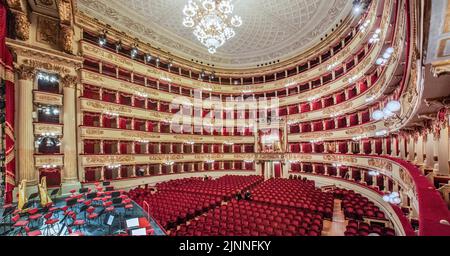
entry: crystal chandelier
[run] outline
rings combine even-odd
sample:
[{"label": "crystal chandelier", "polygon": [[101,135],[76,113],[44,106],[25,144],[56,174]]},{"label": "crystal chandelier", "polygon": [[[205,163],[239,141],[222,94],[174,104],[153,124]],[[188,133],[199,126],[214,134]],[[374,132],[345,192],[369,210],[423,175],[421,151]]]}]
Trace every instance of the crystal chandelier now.
[{"label": "crystal chandelier", "polygon": [[234,28],[242,26],[242,21],[241,17],[236,15],[232,16],[234,6],[231,0],[189,0],[189,1],[183,10],[184,15],[183,24],[185,27],[194,29],[193,33],[202,44],[207,47],[209,52],[213,55],[219,47],[223,46],[226,41],[229,40],[235,36]]}]

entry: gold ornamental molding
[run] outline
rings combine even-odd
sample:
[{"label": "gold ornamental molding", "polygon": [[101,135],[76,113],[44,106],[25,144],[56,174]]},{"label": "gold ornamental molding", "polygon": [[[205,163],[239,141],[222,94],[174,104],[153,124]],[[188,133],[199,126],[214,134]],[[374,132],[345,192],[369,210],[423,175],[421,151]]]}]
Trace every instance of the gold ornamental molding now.
[{"label": "gold ornamental molding", "polygon": [[155,133],[138,131],[130,131],[118,129],[95,128],[87,127],[80,127],[81,136],[83,139],[104,140],[111,140],[132,141],[145,140],[151,143],[158,143],[162,142],[167,143],[185,143],[189,142],[200,143],[223,143],[231,141],[240,144],[252,144],[256,141],[253,136],[218,136],[196,135],[192,135]]},{"label": "gold ornamental molding", "polygon": [[450,74],[450,60],[446,60],[446,61],[439,62],[435,62],[431,64],[431,71],[434,77],[438,77],[442,75],[449,74]]},{"label": "gold ornamental molding", "polygon": [[38,123],[34,123],[34,134],[36,135],[51,134],[55,134],[55,136],[62,136],[63,134],[63,125],[49,124]]},{"label": "gold ornamental molding", "polygon": [[323,160],[328,161],[340,163],[352,164],[357,163],[357,158],[355,157],[350,156],[336,155],[324,155],[323,158]]},{"label": "gold ornamental molding", "polygon": [[64,156],[62,155],[36,155],[34,156],[35,160],[35,167],[40,168],[41,168],[47,165],[56,166],[60,167],[64,166],[64,162],[63,160]]},{"label": "gold ornamental molding", "polygon": [[324,131],[317,132],[313,132],[297,134],[288,134],[288,142],[292,143],[297,142],[309,142],[312,140],[316,140],[324,142],[326,141],[349,140],[353,139],[356,136],[363,138],[367,138],[376,137],[376,131],[389,130],[382,121],[380,122],[372,123],[361,125],[356,127],[348,128],[336,129],[331,132],[322,132]]},{"label": "gold ornamental molding", "polygon": [[6,41],[7,46],[17,55],[17,61],[19,65],[22,64],[33,67],[36,69],[44,69],[49,71],[53,71],[64,75],[70,74],[75,75],[77,70],[81,69],[83,61],[82,57],[67,54],[60,51],[55,50],[41,47],[14,40],[7,38]]},{"label": "gold ornamental molding", "polygon": [[105,166],[110,164],[133,165],[156,164],[163,164],[169,161],[171,161],[183,163],[188,162],[204,162],[213,160],[220,161],[236,161],[243,160],[254,159],[255,155],[253,154],[239,154],[238,156],[235,154],[159,154],[155,155],[116,155],[118,156],[110,155],[80,155],[82,167],[94,167]]},{"label": "gold ornamental molding", "polygon": [[351,135],[360,135],[366,133],[375,131],[377,127],[375,126],[377,125],[367,125],[369,126],[364,126],[348,129],[346,132],[346,134]]},{"label": "gold ornamental molding", "polygon": [[34,102],[46,105],[53,105],[62,106],[63,104],[63,97],[62,95],[49,93],[38,91],[34,91]]},{"label": "gold ornamental molding", "polygon": [[372,167],[376,167],[376,168],[385,170],[391,172],[392,170],[392,163],[385,161],[381,159],[369,159],[368,161],[368,165]]},{"label": "gold ornamental molding", "polygon": [[[112,112],[124,117],[135,118],[163,122],[171,122],[174,124],[179,124],[181,122],[186,125],[193,124],[206,126],[211,120],[207,118],[185,116],[169,113],[165,113],[157,111],[133,107],[112,103],[84,98],[80,98],[80,107],[82,111],[92,112],[102,114],[100,113]],[[232,123],[232,127],[248,127],[252,124],[254,124],[254,120],[234,119]],[[226,119],[214,119],[214,122],[210,123],[213,127],[229,127]]]}]

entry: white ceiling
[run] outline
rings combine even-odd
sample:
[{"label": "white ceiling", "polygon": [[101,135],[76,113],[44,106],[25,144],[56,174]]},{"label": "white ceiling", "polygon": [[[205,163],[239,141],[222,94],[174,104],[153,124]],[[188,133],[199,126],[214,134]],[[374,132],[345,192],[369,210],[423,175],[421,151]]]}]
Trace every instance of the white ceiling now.
[{"label": "white ceiling", "polygon": [[186,58],[202,61],[206,63],[213,64],[217,67],[236,68],[256,67],[257,64],[285,59],[299,54],[320,41],[325,34],[329,34],[339,21],[350,14],[352,6],[352,1],[346,0],[235,0],[235,13],[243,18],[243,25],[236,29],[236,36],[219,49],[217,53],[212,55],[199,43],[190,30],[182,25],[182,9],[188,0],[78,0],[78,9],[83,12],[130,34],[163,49]]}]

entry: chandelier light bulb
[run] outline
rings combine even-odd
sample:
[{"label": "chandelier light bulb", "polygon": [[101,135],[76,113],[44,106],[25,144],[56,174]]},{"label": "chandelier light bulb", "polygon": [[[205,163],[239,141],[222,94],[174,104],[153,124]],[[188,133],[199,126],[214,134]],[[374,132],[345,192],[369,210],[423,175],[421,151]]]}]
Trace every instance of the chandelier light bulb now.
[{"label": "chandelier light bulb", "polygon": [[242,18],[240,16],[234,15],[236,16],[233,16],[231,20],[231,24],[236,27],[240,27],[241,26],[243,22],[242,23]]},{"label": "chandelier light bulb", "polygon": [[206,0],[204,1],[203,1],[202,5],[204,9],[210,12],[215,10],[216,9],[216,5],[214,0]]}]

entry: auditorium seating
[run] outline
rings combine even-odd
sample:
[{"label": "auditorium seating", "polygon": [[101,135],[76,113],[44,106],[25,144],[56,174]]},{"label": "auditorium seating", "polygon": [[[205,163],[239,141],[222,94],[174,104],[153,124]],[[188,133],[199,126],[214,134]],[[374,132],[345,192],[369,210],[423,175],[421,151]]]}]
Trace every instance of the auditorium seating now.
[{"label": "auditorium seating", "polygon": [[252,191],[253,200],[258,202],[269,203],[273,205],[277,205],[302,209],[309,212],[319,213],[322,216],[327,219],[331,219],[333,212],[333,194],[324,193],[315,187],[314,181],[278,179],[272,179],[265,182]]},{"label": "auditorium seating", "polygon": [[353,220],[364,220],[364,218],[368,218],[382,220],[386,220],[386,217],[383,211],[380,210],[378,206],[377,206],[367,198],[358,193],[355,193],[353,190],[337,189],[333,191],[336,198],[342,199],[342,202],[341,206],[344,211],[345,218]]},{"label": "auditorium seating", "polygon": [[370,224],[364,222],[352,220],[351,219],[348,223],[347,228],[346,226],[345,236],[368,236],[374,234],[378,235],[379,236],[395,236],[395,230],[391,228],[380,226],[382,225]]},{"label": "auditorium seating", "polygon": [[197,219],[193,220],[187,225],[181,225],[178,230],[174,230],[170,235],[183,236],[320,236],[322,229],[322,218],[320,214],[306,213],[300,209],[296,209],[280,206],[275,206],[254,202],[233,200],[227,204],[208,212],[208,214],[201,216]]}]

